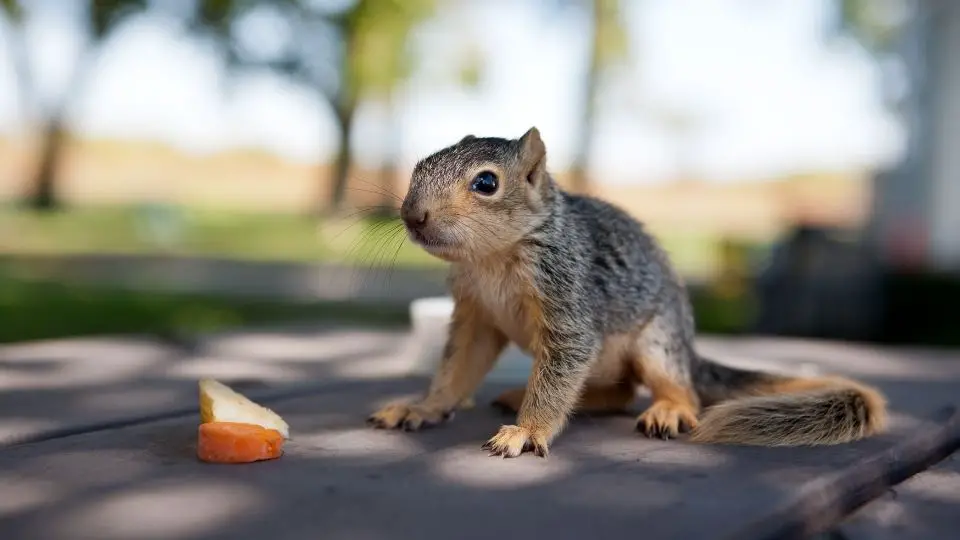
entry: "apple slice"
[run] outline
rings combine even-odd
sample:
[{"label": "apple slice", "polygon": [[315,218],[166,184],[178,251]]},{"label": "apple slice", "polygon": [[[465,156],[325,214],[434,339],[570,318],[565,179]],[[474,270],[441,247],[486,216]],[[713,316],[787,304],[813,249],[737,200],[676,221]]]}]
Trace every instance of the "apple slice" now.
[{"label": "apple slice", "polygon": [[277,413],[254,402],[225,385],[213,379],[207,378],[199,381],[200,406],[201,423],[223,422],[253,424],[279,432],[285,439],[289,439],[289,426]]}]

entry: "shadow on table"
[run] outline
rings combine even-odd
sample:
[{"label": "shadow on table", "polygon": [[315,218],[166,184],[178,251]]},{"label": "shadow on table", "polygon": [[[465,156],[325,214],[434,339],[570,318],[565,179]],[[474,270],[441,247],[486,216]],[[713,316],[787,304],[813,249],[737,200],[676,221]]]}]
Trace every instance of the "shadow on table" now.
[{"label": "shadow on table", "polygon": [[0,347],[0,446],[23,440],[36,440],[166,413],[195,410],[197,405],[197,380],[202,377],[214,377],[249,395],[269,395],[299,385],[321,384],[342,379],[391,376],[398,371],[396,360],[409,342],[403,332],[357,330],[330,327],[317,329],[224,333],[186,344],[134,338],[89,338],[40,342]]},{"label": "shadow on table", "polygon": [[[385,401],[422,392],[426,380],[378,372],[403,346],[396,336],[361,333],[295,332],[226,336],[185,353],[130,342],[115,350],[104,344],[89,347],[86,368],[74,366],[58,348],[4,353],[5,362],[40,361],[42,375],[74,377],[73,384],[39,385],[30,369],[4,371],[13,387],[0,393],[0,410],[6,419],[54,423],[126,408],[140,410],[195,403],[197,374],[232,373],[252,394],[308,380],[319,385],[308,395],[270,403],[292,425],[293,436],[282,459],[241,466],[202,464],[195,459],[196,417],[191,413],[183,417],[4,448],[0,452],[0,538],[193,539],[294,538],[353,539],[406,538],[479,539],[544,536],[550,538],[718,538],[773,509],[807,480],[860,460],[925,424],[923,418],[960,396],[958,381],[917,360],[911,379],[870,377],[887,392],[895,413],[892,433],[849,445],[824,448],[775,449],[695,446],[682,441],[649,440],[633,431],[634,417],[648,401],[641,398],[629,415],[577,416],[552,446],[550,458],[491,459],[479,447],[501,424],[513,422],[487,405],[504,385],[486,384],[473,410],[463,411],[448,425],[416,433],[374,430],[363,425],[365,416]],[[948,493],[916,494],[928,507],[953,504]]]}]

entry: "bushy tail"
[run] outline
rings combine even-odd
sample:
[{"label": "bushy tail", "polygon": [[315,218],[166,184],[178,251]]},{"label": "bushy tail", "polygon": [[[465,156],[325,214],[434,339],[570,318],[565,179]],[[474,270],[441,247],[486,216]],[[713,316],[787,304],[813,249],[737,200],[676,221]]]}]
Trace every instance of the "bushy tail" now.
[{"label": "bushy tail", "polygon": [[695,373],[695,386],[701,399],[707,407],[697,428],[691,432],[690,441],[702,443],[766,446],[802,446],[838,444],[854,441],[882,432],[886,426],[886,401],[878,390],[844,377],[823,377],[805,378],[784,376],[729,367],[701,358]]}]

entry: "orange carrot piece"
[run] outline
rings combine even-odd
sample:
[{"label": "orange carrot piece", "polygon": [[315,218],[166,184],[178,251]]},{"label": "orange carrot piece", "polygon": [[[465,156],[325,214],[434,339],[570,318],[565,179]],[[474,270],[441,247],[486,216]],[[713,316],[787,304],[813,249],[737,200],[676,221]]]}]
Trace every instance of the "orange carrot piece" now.
[{"label": "orange carrot piece", "polygon": [[211,422],[199,424],[197,453],[199,460],[215,463],[247,463],[278,458],[282,455],[284,439],[279,431],[265,428],[259,425],[233,422]]}]

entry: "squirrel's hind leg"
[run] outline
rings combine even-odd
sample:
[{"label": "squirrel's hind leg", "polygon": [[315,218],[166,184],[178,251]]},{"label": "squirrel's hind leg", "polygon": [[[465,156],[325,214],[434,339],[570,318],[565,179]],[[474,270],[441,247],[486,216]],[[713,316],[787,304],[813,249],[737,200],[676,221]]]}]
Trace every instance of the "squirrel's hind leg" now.
[{"label": "squirrel's hind leg", "polygon": [[636,377],[651,391],[652,403],[637,419],[636,429],[647,436],[666,439],[691,430],[698,425],[699,401],[690,379],[692,347],[683,340],[678,327],[669,325],[658,315],[644,330],[638,341],[638,347],[633,356],[632,365]]}]

